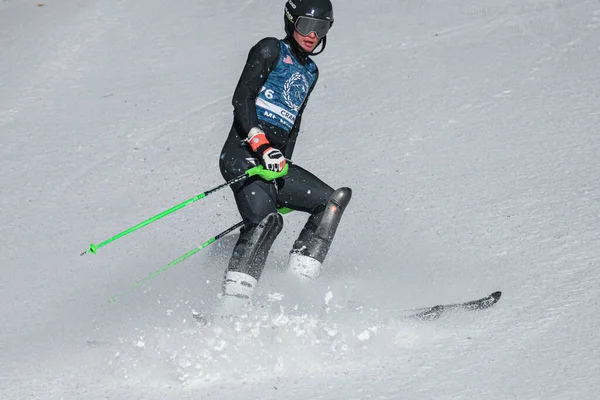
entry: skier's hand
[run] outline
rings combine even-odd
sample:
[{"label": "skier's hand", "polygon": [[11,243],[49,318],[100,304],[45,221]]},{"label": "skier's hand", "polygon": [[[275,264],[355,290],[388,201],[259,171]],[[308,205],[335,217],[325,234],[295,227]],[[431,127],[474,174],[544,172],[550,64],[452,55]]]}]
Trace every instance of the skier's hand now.
[{"label": "skier's hand", "polygon": [[285,167],[287,162],[284,156],[281,151],[273,147],[269,147],[269,148],[265,150],[262,156],[263,164],[265,168],[271,171],[277,172],[281,172]]}]

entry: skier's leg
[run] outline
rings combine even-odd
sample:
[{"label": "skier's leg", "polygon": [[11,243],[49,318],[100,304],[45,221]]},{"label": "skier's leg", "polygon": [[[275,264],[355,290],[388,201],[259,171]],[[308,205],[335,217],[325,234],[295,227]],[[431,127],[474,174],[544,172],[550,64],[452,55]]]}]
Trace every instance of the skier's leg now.
[{"label": "skier's leg", "polygon": [[222,296],[218,314],[225,315],[236,314],[249,303],[265,264],[268,253],[275,239],[282,229],[283,219],[279,213],[275,212],[267,215],[257,226],[253,224],[243,227],[232,254],[224,279]]},{"label": "skier's leg", "polygon": [[294,245],[290,254],[289,266],[289,270],[294,274],[305,278],[314,279],[318,277],[320,273],[322,264],[329,250],[344,211],[349,203],[352,193],[350,188],[342,187],[334,191],[326,205],[324,210],[312,215],[300,234]]},{"label": "skier's leg", "polygon": [[334,190],[312,174],[296,165],[292,165],[281,186],[279,194],[279,198],[285,206],[298,210],[306,211],[312,213],[294,244],[290,254],[289,269],[295,275],[313,280],[319,276],[322,264],[329,250],[343,213],[349,203],[352,193],[350,188],[345,187]]},{"label": "skier's leg", "polygon": [[225,315],[237,315],[250,301],[257,282],[261,275],[270,249],[275,239],[281,231],[283,224],[283,220],[276,207],[277,190],[274,182],[267,182],[257,177],[248,179],[232,186],[232,188],[238,209],[243,219],[244,224],[225,273],[221,302],[217,308],[216,314]]}]

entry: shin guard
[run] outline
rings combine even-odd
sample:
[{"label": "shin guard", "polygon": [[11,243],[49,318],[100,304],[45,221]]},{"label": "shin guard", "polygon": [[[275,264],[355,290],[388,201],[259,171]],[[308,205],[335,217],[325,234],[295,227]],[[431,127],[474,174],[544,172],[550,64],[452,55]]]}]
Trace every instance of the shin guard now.
[{"label": "shin guard", "polygon": [[264,218],[259,224],[248,228],[242,228],[241,232],[232,254],[227,271],[231,271],[240,272],[249,275],[255,279],[259,279],[262,272],[270,249],[274,241],[283,228],[283,217],[278,213],[271,213]]}]

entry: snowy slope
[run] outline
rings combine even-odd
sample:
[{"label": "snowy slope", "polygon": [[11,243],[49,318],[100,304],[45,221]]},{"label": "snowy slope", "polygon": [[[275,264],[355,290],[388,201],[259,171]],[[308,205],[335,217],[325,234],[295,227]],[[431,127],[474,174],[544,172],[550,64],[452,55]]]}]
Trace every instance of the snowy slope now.
[{"label": "snowy slope", "polygon": [[[8,0],[0,2],[0,286],[0,398],[279,399],[360,399],[441,398],[594,399],[600,389],[600,294],[600,188],[599,138],[600,116],[600,3],[590,0],[472,0],[334,2],[336,19],[326,52],[316,58],[322,75],[306,112],[294,160],[334,186],[352,186],[354,194],[320,280],[310,285],[299,285],[282,274],[287,252],[306,217],[297,212],[285,216],[286,227],[274,246],[256,301],[272,307],[234,329],[201,328],[190,321],[191,311],[210,307],[220,289],[220,280],[236,237],[232,234],[110,305],[107,300],[239,220],[230,192],[226,189],[101,249],[97,255],[78,256],[86,248],[222,182],[216,161],[231,122],[231,96],[250,46],[263,37],[283,35],[282,2],[115,1],[39,2]],[[501,303],[484,313],[456,316],[422,325],[381,320],[335,307],[352,301],[368,309],[393,310],[475,298],[495,290],[504,290]]]}]

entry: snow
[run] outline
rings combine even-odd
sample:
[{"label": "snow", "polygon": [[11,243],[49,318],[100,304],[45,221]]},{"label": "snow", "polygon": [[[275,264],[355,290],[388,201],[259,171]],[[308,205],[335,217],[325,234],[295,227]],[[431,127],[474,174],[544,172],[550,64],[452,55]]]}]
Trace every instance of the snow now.
[{"label": "snow", "polygon": [[[191,312],[212,307],[236,236],[234,232],[134,290],[129,287],[240,220],[230,192],[224,189],[81,258],[81,251],[222,182],[217,165],[221,146],[231,124],[231,97],[250,46],[265,36],[283,36],[283,2],[116,1],[40,2],[5,0],[0,3],[0,294],[0,399],[51,399],[198,399],[398,399],[402,398],[595,399],[600,388],[600,245],[600,140],[596,134],[600,126],[600,3],[590,0],[473,0],[335,2],[335,20],[325,52],[315,58],[322,74],[307,109],[293,160],[336,187],[351,186],[354,194],[318,282],[296,282],[283,272],[288,251],[306,218],[302,213],[288,213],[258,288],[258,311],[231,326],[196,326]],[[502,289],[503,299],[487,312],[458,315],[425,325],[377,317],[398,310],[477,298]],[[115,305],[107,300],[123,292]]]}]

